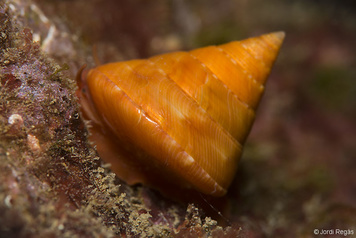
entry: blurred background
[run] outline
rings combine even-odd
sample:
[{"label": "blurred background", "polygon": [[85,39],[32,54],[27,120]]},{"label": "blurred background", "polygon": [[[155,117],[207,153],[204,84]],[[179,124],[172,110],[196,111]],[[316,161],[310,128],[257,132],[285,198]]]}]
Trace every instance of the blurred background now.
[{"label": "blurred background", "polygon": [[[170,1],[124,0],[89,1],[85,0],[62,1],[36,0],[39,9],[33,10],[34,18],[43,23],[30,21],[44,50],[59,62],[69,64],[72,77],[85,62],[91,67],[95,65],[94,56],[102,63],[146,57],[160,53],[178,50],[187,50],[212,44],[219,44],[275,31],[286,31],[286,38],[266,86],[265,94],[257,112],[257,118],[246,144],[237,175],[228,195],[228,219],[241,224],[253,235],[280,237],[294,235],[313,238],[313,229],[351,229],[356,233],[356,49],[356,2],[352,0],[286,0],[224,0],[174,0]],[[41,19],[41,15],[50,16],[56,27]]]}]

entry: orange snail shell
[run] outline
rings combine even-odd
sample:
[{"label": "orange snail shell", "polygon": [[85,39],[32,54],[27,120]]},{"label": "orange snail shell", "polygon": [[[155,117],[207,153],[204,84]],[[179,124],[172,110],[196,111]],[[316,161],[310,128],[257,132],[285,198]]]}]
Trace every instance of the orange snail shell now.
[{"label": "orange snail shell", "polygon": [[257,107],[264,89],[265,81],[277,56],[284,37],[284,32],[277,32],[222,45],[201,48],[188,52],[177,52],[160,55],[144,60],[134,60],[103,65],[90,70],[80,88],[79,96],[84,117],[92,121],[91,136],[96,145],[100,156],[112,165],[112,170],[122,179],[130,184],[144,183],[159,189],[163,186],[170,187],[174,184],[182,188],[193,188],[200,192],[214,196],[224,196],[234,177],[243,144],[251,128]]}]

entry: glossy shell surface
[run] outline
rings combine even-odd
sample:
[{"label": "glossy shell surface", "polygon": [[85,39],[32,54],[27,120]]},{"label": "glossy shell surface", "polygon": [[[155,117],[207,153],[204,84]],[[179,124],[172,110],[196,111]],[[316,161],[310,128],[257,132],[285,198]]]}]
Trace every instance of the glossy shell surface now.
[{"label": "glossy shell surface", "polygon": [[113,63],[103,65],[90,70],[84,81],[85,94],[82,98],[84,115],[93,122],[92,138],[97,145],[100,156],[112,165],[112,170],[121,178],[131,184],[138,183],[145,183],[154,187],[177,185],[184,188],[192,188],[200,192],[216,196],[224,195],[233,179],[237,168],[243,145],[253,123],[256,109],[264,90],[265,81],[277,56],[285,34],[278,32],[216,46],[210,46],[186,52],[176,52],[155,56],[148,59]]}]

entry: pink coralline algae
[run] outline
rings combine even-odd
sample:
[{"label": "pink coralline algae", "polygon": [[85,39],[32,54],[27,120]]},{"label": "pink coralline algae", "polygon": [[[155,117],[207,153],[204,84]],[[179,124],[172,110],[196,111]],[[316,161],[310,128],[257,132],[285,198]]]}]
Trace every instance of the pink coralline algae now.
[{"label": "pink coralline algae", "polygon": [[[78,224],[86,224],[94,228],[92,235],[107,234],[95,217],[87,218],[78,222],[74,215],[86,217],[85,213],[79,209],[82,204],[88,204],[88,197],[93,190],[89,185],[95,187],[95,181],[92,177],[96,174],[96,179],[105,174],[93,171],[98,167],[98,160],[86,139],[86,132],[84,124],[80,119],[78,107],[75,96],[71,93],[75,85],[61,72],[61,68],[41,53],[38,43],[33,43],[31,29],[23,29],[10,17],[6,6],[1,6],[0,17],[0,67],[0,199],[5,202],[0,204],[0,234],[6,237],[15,237],[60,236],[65,232],[69,234],[85,234],[82,227],[87,226]],[[90,174],[85,173],[92,170]],[[67,228],[58,229],[63,226]]]}]

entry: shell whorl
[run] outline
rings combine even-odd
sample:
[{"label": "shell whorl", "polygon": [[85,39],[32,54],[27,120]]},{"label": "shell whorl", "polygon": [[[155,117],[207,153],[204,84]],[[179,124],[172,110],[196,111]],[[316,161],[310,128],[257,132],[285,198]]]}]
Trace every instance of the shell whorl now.
[{"label": "shell whorl", "polygon": [[107,126],[111,128],[117,136],[126,139],[135,144],[155,159],[152,163],[164,167],[177,177],[181,177],[185,183],[204,193],[219,196],[225,194],[234,176],[242,149],[243,144],[250,130],[255,116],[255,112],[263,92],[265,81],[275,60],[284,37],[284,33],[277,32],[241,41],[232,42],[224,45],[206,47],[186,52],[177,52],[160,55],[144,60],[134,60],[103,65],[89,71],[87,81],[91,96],[97,110],[101,115]]}]

